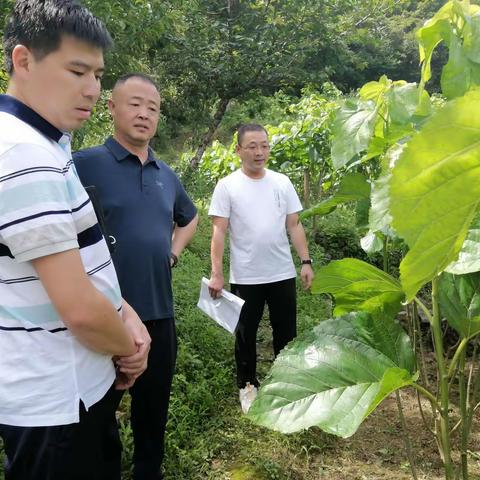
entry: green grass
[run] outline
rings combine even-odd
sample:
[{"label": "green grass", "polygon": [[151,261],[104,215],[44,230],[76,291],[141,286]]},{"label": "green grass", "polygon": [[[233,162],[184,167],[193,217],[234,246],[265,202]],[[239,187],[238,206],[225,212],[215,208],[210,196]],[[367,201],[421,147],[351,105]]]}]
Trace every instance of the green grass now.
[{"label": "green grass", "polygon": [[[202,213],[198,234],[192,245],[183,255],[179,266],[174,273],[174,290],[180,349],[173,389],[167,437],[165,467],[167,480],[224,479],[300,479],[317,478],[313,470],[309,475],[308,458],[333,441],[316,429],[300,434],[286,436],[255,426],[242,416],[238,400],[238,393],[235,382],[234,349],[234,337],[216,325],[196,308],[201,276],[209,276],[209,250],[210,224]],[[331,307],[324,299],[305,292],[298,285],[298,332],[311,328],[322,319],[327,318]],[[273,358],[270,327],[265,317],[258,334],[258,370],[261,378],[269,371]]]}]

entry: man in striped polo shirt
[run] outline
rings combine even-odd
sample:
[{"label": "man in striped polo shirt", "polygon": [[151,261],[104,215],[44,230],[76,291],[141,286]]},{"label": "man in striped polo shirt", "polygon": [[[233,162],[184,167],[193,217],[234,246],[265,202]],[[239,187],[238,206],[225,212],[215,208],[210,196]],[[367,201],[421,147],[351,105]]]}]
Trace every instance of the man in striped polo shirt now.
[{"label": "man in striped polo shirt", "polygon": [[71,158],[69,132],[81,126],[89,117],[100,92],[100,80],[104,68],[102,51],[112,43],[107,30],[90,12],[73,0],[17,0],[4,33],[4,52],[10,79],[7,94],[0,96],[0,431],[7,458],[5,480],[95,480],[120,479],[120,445],[114,415],[118,400],[114,386],[116,371],[111,357],[124,357],[116,388],[127,388],[146,367],[150,338],[135,312],[122,300],[114,268],[91,203],[75,172]]}]

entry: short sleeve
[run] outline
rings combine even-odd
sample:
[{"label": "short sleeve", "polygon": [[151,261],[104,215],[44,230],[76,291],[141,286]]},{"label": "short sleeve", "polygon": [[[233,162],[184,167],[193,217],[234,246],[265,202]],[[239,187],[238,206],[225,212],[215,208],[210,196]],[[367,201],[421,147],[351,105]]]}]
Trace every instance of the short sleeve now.
[{"label": "short sleeve", "polygon": [[178,177],[174,174],[176,185],[176,193],[173,216],[174,216],[174,220],[179,227],[183,227],[188,225],[193,219],[197,213],[197,210],[191,199],[190,199]]},{"label": "short sleeve", "polygon": [[286,188],[287,210],[287,214],[297,213],[303,210],[301,203],[293,185],[287,177],[286,182]]},{"label": "short sleeve", "polygon": [[224,181],[221,180],[216,186],[213,193],[208,214],[210,216],[216,216],[224,218],[230,218],[231,205],[230,198],[229,194]]},{"label": "short sleeve", "polygon": [[64,164],[51,152],[39,145],[20,144],[5,152],[0,158],[0,243],[6,246],[17,261],[26,261],[78,247],[77,234],[72,214],[72,204],[71,191],[65,178],[69,175],[73,175],[71,162]]}]

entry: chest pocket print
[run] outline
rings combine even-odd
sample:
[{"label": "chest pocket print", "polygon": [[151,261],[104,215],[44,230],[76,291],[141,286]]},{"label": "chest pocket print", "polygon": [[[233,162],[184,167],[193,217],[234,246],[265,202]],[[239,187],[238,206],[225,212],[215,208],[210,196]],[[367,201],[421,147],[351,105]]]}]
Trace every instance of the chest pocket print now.
[{"label": "chest pocket print", "polygon": [[273,193],[274,193],[274,202],[277,213],[281,215],[285,213],[286,213],[286,203],[284,197],[279,189],[275,189]]}]

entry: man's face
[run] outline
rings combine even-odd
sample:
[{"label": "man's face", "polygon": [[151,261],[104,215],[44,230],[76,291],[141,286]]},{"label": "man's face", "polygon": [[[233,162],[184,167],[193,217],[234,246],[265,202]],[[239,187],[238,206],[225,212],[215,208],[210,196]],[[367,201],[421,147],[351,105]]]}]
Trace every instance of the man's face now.
[{"label": "man's face", "polygon": [[264,131],[249,131],[244,133],[241,144],[237,145],[236,150],[242,162],[242,168],[247,175],[254,177],[263,175],[263,172],[269,156],[270,150],[268,136]]},{"label": "man's face", "polygon": [[147,145],[156,132],[160,110],[160,96],[154,85],[143,79],[136,77],[131,77],[127,81],[116,86],[112,94],[112,98],[109,103],[110,111],[113,119],[115,130],[115,136],[121,143],[138,147],[143,147]]},{"label": "man's face", "polygon": [[21,73],[26,77],[24,96],[27,104],[57,128],[63,131],[71,131],[79,128],[90,116],[94,106],[100,94],[100,80],[104,70],[103,53],[101,49],[70,36],[64,36],[58,49],[39,60],[30,55],[30,62],[28,71]]}]

